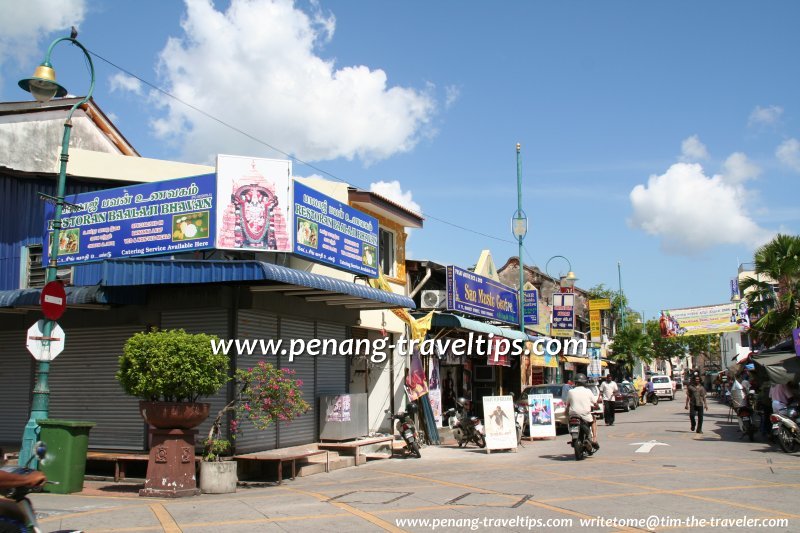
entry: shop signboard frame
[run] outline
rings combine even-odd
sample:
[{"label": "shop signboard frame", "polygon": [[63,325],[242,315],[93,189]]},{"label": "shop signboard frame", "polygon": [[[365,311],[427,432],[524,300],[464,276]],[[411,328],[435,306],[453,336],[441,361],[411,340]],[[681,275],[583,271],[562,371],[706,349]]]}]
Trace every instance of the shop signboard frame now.
[{"label": "shop signboard frame", "polygon": [[539,325],[538,308],[539,297],[538,296],[538,290],[534,288],[529,290],[524,290],[524,325]]},{"label": "shop signboard frame", "polygon": [[378,278],[379,252],[379,223],[376,218],[324,194],[294,179],[292,209],[295,234],[293,252],[298,256],[343,270],[372,278]]},{"label": "shop signboard frame", "polygon": [[558,337],[572,337],[574,334],[574,309],[575,293],[553,293],[553,310],[551,332],[551,336]]},{"label": "shop signboard frame", "polygon": [[[216,233],[216,174],[200,175],[95,191],[66,196],[62,213],[58,255],[58,265],[82,264],[120,258],[176,254],[214,248],[214,237]],[[45,205],[44,228],[43,264],[48,264],[52,245],[52,235],[55,206],[49,203]]]},{"label": "shop signboard frame", "polygon": [[516,290],[499,282],[454,266],[447,266],[447,310],[459,312],[482,318],[486,318],[514,325],[518,325],[518,299]]},{"label": "shop signboard frame", "polygon": [[552,394],[533,394],[527,396],[529,437],[532,438],[547,438],[556,436],[556,429]]},{"label": "shop signboard frame", "polygon": [[513,401],[513,396],[484,396],[482,399],[484,414],[484,425],[486,433],[485,439],[487,453],[492,450],[511,449],[516,450],[517,446],[516,428]]}]

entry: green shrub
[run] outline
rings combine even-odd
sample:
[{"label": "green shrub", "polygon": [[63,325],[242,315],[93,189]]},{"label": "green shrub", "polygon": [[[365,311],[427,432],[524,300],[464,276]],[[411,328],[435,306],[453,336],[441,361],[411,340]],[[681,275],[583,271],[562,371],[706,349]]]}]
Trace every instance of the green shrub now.
[{"label": "green shrub", "polygon": [[177,330],[144,332],[136,334],[127,340],[120,358],[120,367],[116,377],[127,394],[149,401],[194,402],[200,397],[214,395],[229,379],[227,370],[229,363],[228,357],[225,353],[214,354],[211,345],[211,340],[219,340],[216,336],[204,334],[190,334],[181,329]]}]

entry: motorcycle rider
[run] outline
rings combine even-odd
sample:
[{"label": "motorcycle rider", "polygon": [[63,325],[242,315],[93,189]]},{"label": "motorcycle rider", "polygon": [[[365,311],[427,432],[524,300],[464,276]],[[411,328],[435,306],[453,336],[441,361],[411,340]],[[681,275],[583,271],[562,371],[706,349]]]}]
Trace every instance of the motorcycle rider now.
[{"label": "motorcycle rider", "polygon": [[[21,531],[20,526],[26,523],[26,517],[19,509],[18,504],[14,501],[0,496],[0,533]],[[10,489],[21,487],[35,487],[43,485],[46,481],[46,477],[42,472],[36,471],[26,474],[17,474],[10,472],[0,470],[0,490],[4,491]],[[2,452],[0,452],[0,457],[2,457]]]},{"label": "motorcycle rider", "polygon": [[42,472],[36,471],[22,475],[0,470],[0,490],[4,490],[19,487],[36,487],[41,485],[46,481],[46,477]]},{"label": "motorcycle rider", "polygon": [[574,379],[575,387],[570,390],[567,395],[565,408],[569,417],[575,416],[580,418],[591,425],[592,433],[592,443],[595,450],[599,449],[599,445],[597,439],[598,434],[596,421],[592,413],[593,408],[596,403],[596,399],[591,390],[586,387],[587,377],[583,374],[577,374]]}]

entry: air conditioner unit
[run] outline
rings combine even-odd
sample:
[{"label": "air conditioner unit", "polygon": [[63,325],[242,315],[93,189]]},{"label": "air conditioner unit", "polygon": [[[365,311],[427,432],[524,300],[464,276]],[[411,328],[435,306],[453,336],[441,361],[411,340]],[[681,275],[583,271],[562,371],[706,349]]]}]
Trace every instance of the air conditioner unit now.
[{"label": "air conditioner unit", "polygon": [[447,295],[446,290],[423,290],[421,296],[421,307],[429,309],[438,309],[445,308]]}]

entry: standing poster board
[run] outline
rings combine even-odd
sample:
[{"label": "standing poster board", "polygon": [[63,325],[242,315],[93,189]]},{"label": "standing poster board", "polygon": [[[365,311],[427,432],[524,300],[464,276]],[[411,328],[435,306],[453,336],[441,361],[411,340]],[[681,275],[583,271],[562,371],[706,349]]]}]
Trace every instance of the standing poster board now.
[{"label": "standing poster board", "polygon": [[486,432],[486,446],[487,452],[496,449],[512,449],[516,450],[517,446],[515,418],[514,420],[513,398],[510,396],[483,396],[483,402],[484,416]]},{"label": "standing poster board", "polygon": [[528,413],[529,419],[530,437],[534,438],[549,437],[556,437],[556,430],[552,394],[528,395]]}]

